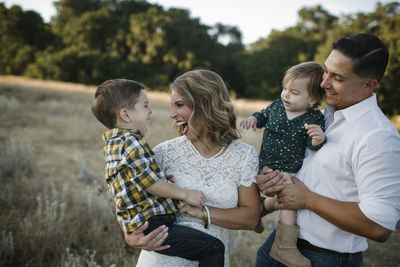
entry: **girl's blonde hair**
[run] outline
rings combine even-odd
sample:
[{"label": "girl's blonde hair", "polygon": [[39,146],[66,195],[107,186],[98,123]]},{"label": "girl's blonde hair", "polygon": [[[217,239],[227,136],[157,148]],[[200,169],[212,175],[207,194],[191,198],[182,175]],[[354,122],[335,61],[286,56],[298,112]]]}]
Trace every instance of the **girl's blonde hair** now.
[{"label": "girl's blonde hair", "polygon": [[[215,72],[203,69],[196,69],[185,73],[174,80],[170,86],[171,90],[176,92],[182,97],[184,101],[193,111],[188,122],[188,126],[194,137],[199,136],[198,132],[194,129],[193,125],[194,121],[202,124],[208,135],[201,137],[208,147],[206,139],[208,137],[217,144],[222,146],[230,144],[234,140],[240,138],[240,134],[236,127],[236,116],[233,105],[230,99],[228,91],[222,78]],[[179,133],[182,134],[179,129]]]},{"label": "girl's blonde hair", "polygon": [[289,86],[295,79],[302,78],[310,78],[309,83],[307,87],[308,92],[311,97],[317,101],[311,108],[316,108],[320,105],[325,93],[323,88],[320,85],[322,81],[322,76],[324,72],[324,69],[319,63],[311,61],[307,61],[293,66],[287,70],[284,77],[282,82],[282,86],[285,87]]}]

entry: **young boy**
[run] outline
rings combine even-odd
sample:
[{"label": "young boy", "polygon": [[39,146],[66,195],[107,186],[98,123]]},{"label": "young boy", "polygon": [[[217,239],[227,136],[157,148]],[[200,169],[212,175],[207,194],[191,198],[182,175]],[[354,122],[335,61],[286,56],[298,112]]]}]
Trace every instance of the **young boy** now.
[{"label": "young boy", "polygon": [[99,121],[109,129],[102,136],[105,143],[103,154],[106,161],[106,180],[113,195],[116,211],[116,216],[122,230],[126,233],[130,233],[142,225],[145,221],[149,221],[149,228],[145,231],[145,235],[163,224],[169,227],[168,236],[163,244],[171,244],[170,248],[158,252],[170,256],[179,256],[189,260],[199,261],[199,266],[224,266],[224,245],[219,239],[197,230],[175,224],[175,214],[177,210],[173,199],[180,200],[194,206],[205,206],[205,197],[202,192],[195,190],[184,190],[167,181],[163,173],[158,167],[153,157],[154,153],[150,147],[143,139],[147,131],[146,124],[152,112],[149,106],[144,86],[132,80],[114,79],[105,82],[98,86],[92,106],[92,112]]},{"label": "young boy", "polygon": [[[259,156],[259,168],[266,166],[272,169],[281,170],[286,178],[286,183],[292,183],[290,174],[296,173],[301,167],[306,147],[317,151],[326,141],[324,131],[324,116],[319,110],[315,110],[321,102],[324,92],[320,85],[324,70],[317,62],[305,62],[289,68],[283,79],[283,88],[280,99],[275,101],[260,112],[255,112],[247,119],[241,122],[240,126],[245,129],[265,128],[262,145]],[[299,229],[296,225],[296,211],[282,210],[279,215],[279,221],[277,227],[275,240],[270,255],[279,262],[289,266],[311,266],[311,262],[298,251],[296,245]],[[266,210],[272,210],[277,199],[273,197],[265,199],[264,204]]]}]

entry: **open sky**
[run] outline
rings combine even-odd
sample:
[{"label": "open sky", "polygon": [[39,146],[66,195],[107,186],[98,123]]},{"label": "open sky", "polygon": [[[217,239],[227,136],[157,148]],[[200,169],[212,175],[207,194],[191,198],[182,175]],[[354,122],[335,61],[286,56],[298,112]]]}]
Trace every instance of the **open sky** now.
[{"label": "open sky", "polygon": [[[149,0],[150,3],[157,3],[165,8],[174,7],[189,9],[192,18],[200,18],[201,24],[212,25],[218,22],[228,25],[233,25],[238,27],[242,34],[242,40],[244,44],[249,44],[261,38],[266,38],[272,29],[281,30],[291,26],[295,25],[298,20],[297,11],[305,6],[310,7],[319,4],[330,13],[337,16],[344,14],[353,14],[359,12],[370,12],[374,10],[377,2],[384,4],[394,0],[304,0],[281,0],[277,1],[271,0]],[[49,22],[51,16],[55,15],[56,11],[53,5],[54,0],[0,0],[5,3],[6,7],[10,7],[14,4],[20,5],[24,10],[34,10],[42,15],[45,21]]]}]

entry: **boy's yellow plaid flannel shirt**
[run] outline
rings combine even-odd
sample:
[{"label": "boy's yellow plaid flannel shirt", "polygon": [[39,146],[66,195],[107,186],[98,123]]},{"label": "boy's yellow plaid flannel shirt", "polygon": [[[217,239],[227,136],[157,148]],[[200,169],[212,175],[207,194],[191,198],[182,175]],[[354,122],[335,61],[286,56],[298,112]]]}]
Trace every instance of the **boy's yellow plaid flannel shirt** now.
[{"label": "boy's yellow plaid flannel shirt", "polygon": [[176,212],[176,208],[173,200],[160,197],[143,191],[160,179],[165,179],[164,173],[158,167],[153,157],[154,153],[148,144],[144,141],[142,136],[139,131],[123,129],[110,129],[104,133],[102,137],[105,142],[103,153],[106,163],[106,181],[113,196],[115,202],[116,214],[117,219],[123,231],[129,233],[133,231],[139,227],[152,216],[164,214],[172,214]]}]

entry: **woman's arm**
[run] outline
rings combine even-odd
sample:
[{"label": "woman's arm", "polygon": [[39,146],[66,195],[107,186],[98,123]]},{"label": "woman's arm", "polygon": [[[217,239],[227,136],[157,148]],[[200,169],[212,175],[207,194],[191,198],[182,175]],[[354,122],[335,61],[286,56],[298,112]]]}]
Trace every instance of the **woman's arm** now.
[{"label": "woman's arm", "polygon": [[[259,192],[257,187],[254,183],[248,187],[242,186],[242,185],[238,187],[238,206],[235,208],[225,209],[221,209],[213,207],[207,207],[209,208],[211,223],[228,229],[232,229],[236,230],[240,229],[249,230],[253,230],[257,226],[260,216],[260,197]],[[195,218],[203,219],[203,214],[201,209],[185,205],[180,210],[181,213],[186,213]]]}]

